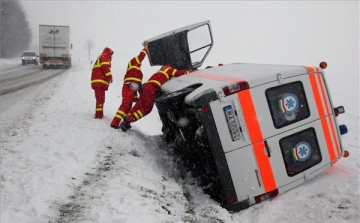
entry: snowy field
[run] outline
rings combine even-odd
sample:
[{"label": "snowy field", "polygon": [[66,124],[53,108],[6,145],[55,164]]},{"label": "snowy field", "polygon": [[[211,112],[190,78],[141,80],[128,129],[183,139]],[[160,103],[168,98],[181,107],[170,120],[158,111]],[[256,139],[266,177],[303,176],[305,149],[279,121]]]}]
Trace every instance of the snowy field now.
[{"label": "snowy field", "polygon": [[[73,66],[65,73],[47,82],[13,94],[1,96],[0,135],[1,223],[216,223],[360,223],[360,202],[359,87],[359,1],[353,1],[130,1],[80,1],[22,0],[22,4],[29,17],[29,22],[34,34],[32,49],[38,50],[38,24],[70,25],[73,47]],[[230,213],[204,193],[190,173],[183,175],[169,148],[161,142],[161,125],[156,108],[147,116],[132,125],[132,129],[126,133],[110,128],[110,123],[121,101],[121,91],[123,76],[128,60],[140,52],[142,41],[168,31],[210,19],[214,38],[214,46],[202,68],[220,63],[255,63],[317,66],[322,60],[327,62],[326,76],[335,107],[343,104],[346,112],[338,117],[338,124],[345,124],[350,132],[341,137],[344,150],[349,150],[350,156],[339,160],[335,165],[308,182],[286,193],[237,213]],[[101,120],[94,119],[95,96],[90,87],[90,64],[84,42],[90,39],[96,43],[90,54],[93,61],[107,45],[115,51],[112,64],[114,81],[106,95],[105,118]],[[19,58],[11,59],[0,59],[0,70],[10,66],[20,66]],[[147,58],[143,65],[144,81],[159,67],[150,67]]]},{"label": "snowy field", "polygon": [[[360,159],[359,148],[359,108],[352,105],[351,98],[345,97],[334,89],[332,93],[335,100],[345,106],[347,112],[339,117],[339,124],[346,124],[350,132],[342,137],[344,148],[350,152],[350,157],[342,159],[333,167],[301,186],[286,193],[237,213],[230,213],[206,195],[189,174],[182,178],[179,169],[172,157],[172,152],[162,143],[160,133],[161,124],[154,109],[151,116],[144,118],[150,121],[151,125],[140,120],[133,124],[133,128],[126,133],[110,128],[110,123],[120,102],[121,79],[117,78],[108,91],[105,106],[105,119],[97,120],[93,118],[95,100],[89,83],[90,67],[88,63],[78,62],[68,72],[45,83],[18,94],[20,101],[11,102],[11,97],[2,99],[1,130],[1,223],[9,223],[74,222],[78,223],[99,222],[139,223],[148,222],[223,222],[227,223],[244,222],[275,222],[279,223],[298,222],[345,222],[358,223],[360,218],[359,195]],[[3,66],[11,65],[11,61],[3,60]]]}]

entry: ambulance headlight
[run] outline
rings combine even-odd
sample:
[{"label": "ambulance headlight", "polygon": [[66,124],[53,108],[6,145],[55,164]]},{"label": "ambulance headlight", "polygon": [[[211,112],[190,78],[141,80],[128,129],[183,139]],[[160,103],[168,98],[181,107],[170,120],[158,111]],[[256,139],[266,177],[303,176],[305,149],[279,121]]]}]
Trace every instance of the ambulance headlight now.
[{"label": "ambulance headlight", "polygon": [[223,108],[225,116],[228,126],[230,133],[231,136],[233,141],[236,141],[240,139],[241,138],[240,133],[240,129],[236,121],[235,116],[236,115],[234,111],[232,106],[230,105],[227,106]]}]

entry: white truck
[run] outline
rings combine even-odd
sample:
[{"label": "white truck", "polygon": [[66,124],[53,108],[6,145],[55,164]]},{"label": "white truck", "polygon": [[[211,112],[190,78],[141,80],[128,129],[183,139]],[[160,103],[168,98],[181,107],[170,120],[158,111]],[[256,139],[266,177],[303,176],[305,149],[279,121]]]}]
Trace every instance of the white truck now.
[{"label": "white truck", "polygon": [[65,68],[67,69],[71,67],[71,54],[72,44],[70,44],[70,26],[48,25],[39,25],[39,50],[40,62],[45,70],[52,67],[61,68]]},{"label": "white truck", "polygon": [[162,129],[165,140],[182,159],[184,167],[191,171],[193,176],[200,178],[205,191],[230,211],[239,211],[267,199],[281,194],[302,184],[318,175],[326,169],[333,166],[342,156],[347,157],[349,153],[342,147],[341,136],[347,133],[346,125],[338,125],[336,116],[345,112],[343,105],[336,107],[331,100],[331,95],[325,79],[326,62],[320,63],[319,67],[313,66],[237,63],[227,64],[199,69],[213,45],[213,40],[209,21],[196,24],[172,31],[148,40],[150,65],[163,65],[169,63],[178,69],[187,69],[192,71],[190,74],[171,79],[162,86],[162,93],[156,98],[156,105],[163,125]]}]

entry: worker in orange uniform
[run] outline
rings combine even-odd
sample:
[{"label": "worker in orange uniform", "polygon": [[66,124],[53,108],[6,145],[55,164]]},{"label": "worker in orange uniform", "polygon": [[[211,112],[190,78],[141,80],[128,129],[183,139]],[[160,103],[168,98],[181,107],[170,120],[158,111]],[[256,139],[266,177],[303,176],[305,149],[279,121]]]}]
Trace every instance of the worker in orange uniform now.
[{"label": "worker in orange uniform", "polygon": [[110,83],[113,81],[111,71],[111,64],[112,56],[114,52],[109,48],[105,47],[101,55],[99,56],[94,64],[92,69],[91,86],[95,93],[96,102],[95,117],[97,119],[102,119],[103,117],[103,109],[105,101],[105,91],[107,91]]},{"label": "worker in orange uniform", "polygon": [[147,54],[147,43],[146,41],[142,43],[144,47],[138,56],[136,56],[129,61],[128,64],[126,73],[124,77],[124,83],[122,89],[122,102],[119,107],[111,123],[111,127],[116,129],[120,128],[119,124],[123,117],[125,115],[129,112],[132,106],[132,103],[137,101],[138,97],[137,92],[142,83],[143,74],[141,70],[141,65],[143,60]]},{"label": "worker in orange uniform", "polygon": [[178,70],[171,67],[172,66],[168,64],[161,67],[161,69],[151,76],[147,82],[142,86],[140,96],[137,102],[131,110],[127,115],[123,117],[123,121],[120,123],[120,127],[124,132],[131,128],[130,123],[134,122],[142,118],[151,112],[152,109],[155,102],[156,97],[157,93],[161,90],[161,86],[167,81],[173,77],[177,77],[189,73],[189,71],[183,70]]}]

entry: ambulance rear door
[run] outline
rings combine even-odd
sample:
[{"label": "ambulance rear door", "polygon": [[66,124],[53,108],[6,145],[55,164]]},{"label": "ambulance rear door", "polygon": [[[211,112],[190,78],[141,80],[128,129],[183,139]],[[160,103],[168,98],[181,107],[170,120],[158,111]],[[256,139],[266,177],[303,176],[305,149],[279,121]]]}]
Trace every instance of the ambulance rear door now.
[{"label": "ambulance rear door", "polygon": [[[261,174],[264,182],[272,183],[272,188],[282,188],[286,190],[290,189],[317,175],[327,167],[332,165],[332,162],[341,156],[341,150],[339,142],[339,135],[335,125],[336,123],[332,115],[331,103],[320,72],[308,74],[308,70],[304,69],[304,73],[295,75],[284,75],[286,78],[278,82],[273,82],[250,89],[250,97],[254,107],[253,111],[244,108],[249,98],[244,97],[242,92],[238,93],[240,103],[243,107],[245,119],[249,119],[246,124],[254,126],[257,123],[251,120],[256,118],[258,127],[258,132],[248,129],[251,134],[257,134],[256,138],[261,140],[257,143],[253,143],[255,157],[257,157],[257,166],[259,167],[268,162],[266,174]],[[257,144],[262,144],[257,148],[254,147]]]}]

